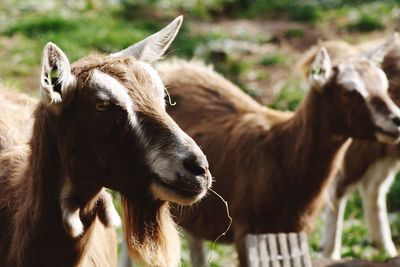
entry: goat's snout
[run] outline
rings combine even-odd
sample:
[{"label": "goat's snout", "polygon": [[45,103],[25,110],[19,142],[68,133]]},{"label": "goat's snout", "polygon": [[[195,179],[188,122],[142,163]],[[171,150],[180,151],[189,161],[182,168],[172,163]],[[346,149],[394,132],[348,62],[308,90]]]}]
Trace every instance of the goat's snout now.
[{"label": "goat's snout", "polygon": [[400,127],[400,117],[396,116],[397,115],[392,115],[391,119],[394,124],[399,127]]},{"label": "goat's snout", "polygon": [[211,186],[212,179],[211,174],[209,170],[209,165],[205,155],[202,153],[193,153],[188,156],[184,158],[182,163],[185,171],[186,171],[186,181],[190,184],[197,184],[201,188],[207,188]]},{"label": "goat's snout", "polygon": [[185,169],[193,175],[197,176],[198,175],[205,175],[208,169],[208,163],[205,156],[203,155],[198,155],[192,154],[184,159],[183,161],[183,165]]},{"label": "goat's snout", "polygon": [[211,186],[212,180],[211,174],[209,170],[209,166],[206,157],[197,146],[193,147],[185,145],[185,151],[171,157],[174,160],[163,160],[155,161],[155,167],[158,167],[158,171],[152,182],[152,192],[158,199],[174,202],[183,205],[190,205],[203,197]]},{"label": "goat's snout", "polygon": [[386,117],[386,122],[385,124],[383,119],[377,121],[377,125],[378,127],[374,137],[376,137],[378,141],[385,143],[391,144],[395,144],[399,143],[400,139],[400,116],[394,112],[393,112]]}]

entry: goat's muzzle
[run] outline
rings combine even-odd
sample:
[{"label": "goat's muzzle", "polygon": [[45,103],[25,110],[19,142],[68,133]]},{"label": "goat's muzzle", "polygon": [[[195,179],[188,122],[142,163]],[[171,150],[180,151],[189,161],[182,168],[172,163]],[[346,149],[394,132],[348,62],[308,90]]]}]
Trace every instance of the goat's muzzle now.
[{"label": "goat's muzzle", "polygon": [[190,205],[201,199],[206,193],[208,188],[211,187],[212,179],[207,159],[203,153],[193,153],[182,160],[182,168],[176,172],[174,179],[166,179],[162,177],[155,179],[152,185],[152,190],[158,198],[168,201],[183,205]]}]

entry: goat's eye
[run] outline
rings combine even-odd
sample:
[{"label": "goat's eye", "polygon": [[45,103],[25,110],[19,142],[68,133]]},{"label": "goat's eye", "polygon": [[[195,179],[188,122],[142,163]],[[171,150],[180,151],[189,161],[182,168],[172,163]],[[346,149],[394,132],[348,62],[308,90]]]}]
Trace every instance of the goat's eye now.
[{"label": "goat's eye", "polygon": [[351,90],[345,90],[344,92],[344,96],[347,97],[353,97],[357,95],[358,94],[357,90],[353,89]]},{"label": "goat's eye", "polygon": [[95,103],[94,108],[97,110],[95,111],[103,112],[108,111],[110,109],[111,105],[110,101],[99,101]]}]

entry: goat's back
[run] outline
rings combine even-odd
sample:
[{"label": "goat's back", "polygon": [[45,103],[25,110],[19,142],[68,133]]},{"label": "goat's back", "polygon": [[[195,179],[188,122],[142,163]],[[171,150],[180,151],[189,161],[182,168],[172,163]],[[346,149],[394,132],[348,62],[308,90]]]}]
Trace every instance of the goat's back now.
[{"label": "goat's back", "polygon": [[8,149],[13,146],[26,143],[31,134],[32,122],[32,115],[36,100],[27,95],[9,90],[0,86],[0,154],[3,149]]},{"label": "goat's back", "polygon": [[157,69],[173,99],[177,104],[170,109],[170,113],[179,116],[179,122],[185,124],[190,124],[193,120],[192,116],[185,117],[181,110],[186,110],[192,112],[201,112],[198,117],[205,121],[210,118],[229,116],[239,116],[244,114],[253,113],[263,114],[265,120],[266,126],[271,127],[276,124],[286,120],[292,116],[292,113],[273,110],[262,106],[242,91],[236,86],[214,71],[211,66],[204,65],[204,63],[196,61],[187,61],[175,59],[175,60],[164,62],[157,65]]}]

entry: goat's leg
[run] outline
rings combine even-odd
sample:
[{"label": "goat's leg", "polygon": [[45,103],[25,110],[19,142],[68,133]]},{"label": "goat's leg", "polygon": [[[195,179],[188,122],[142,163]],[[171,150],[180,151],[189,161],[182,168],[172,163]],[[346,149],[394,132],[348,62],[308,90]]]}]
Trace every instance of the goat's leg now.
[{"label": "goat's leg", "polygon": [[336,260],[341,258],[341,250],[343,227],[344,213],[347,201],[347,196],[354,192],[355,188],[354,182],[350,180],[347,176],[341,176],[336,176],[336,179],[329,188],[328,197],[325,209],[325,221],[322,240],[323,256]]},{"label": "goat's leg", "polygon": [[245,232],[242,233],[244,234],[240,234],[237,232],[235,232],[235,243],[236,249],[238,254],[239,266],[243,267],[247,267],[248,265],[247,254],[245,242]]},{"label": "goat's leg", "polygon": [[101,222],[107,227],[119,227],[121,224],[121,219],[119,215],[114,206],[111,195],[103,188],[100,193],[99,195],[98,204],[98,215]]},{"label": "goat's leg", "polygon": [[393,181],[397,170],[393,170],[381,162],[382,166],[372,166],[375,170],[369,170],[367,179],[363,179],[360,187],[363,203],[365,216],[370,236],[371,242],[379,247],[383,248],[387,254],[393,257],[397,256],[397,251],[393,242],[388,218],[386,202],[386,196]]},{"label": "goat's leg", "polygon": [[64,184],[61,190],[60,199],[60,205],[62,213],[62,222],[65,229],[68,234],[74,238],[78,237],[82,234],[84,230],[84,226],[80,218],[80,206],[79,201],[74,195],[74,187],[70,180],[66,179]]},{"label": "goat's leg", "polygon": [[74,238],[78,237],[82,234],[84,230],[84,226],[80,218],[80,208],[78,203],[77,203],[72,199],[62,199],[60,203],[61,205],[62,215],[62,219],[64,227],[68,234]]},{"label": "goat's leg", "polygon": [[341,247],[343,227],[343,218],[347,200],[347,196],[343,196],[339,198],[335,197],[331,199],[331,206],[327,205],[325,208],[325,221],[323,234],[322,241],[322,246],[323,250],[322,255],[325,257],[337,260],[341,258]]},{"label": "goat's leg", "polygon": [[185,231],[185,236],[188,244],[192,266],[193,267],[206,267],[207,265],[205,247],[204,249],[203,239],[196,237],[189,233]]},{"label": "goat's leg", "polygon": [[[69,235],[76,238],[82,234],[84,230],[84,226],[80,218],[80,212],[82,203],[79,202],[83,201],[82,199],[82,192],[80,192],[80,188],[75,185],[68,177],[65,181],[61,190],[60,199],[60,203],[62,214],[62,219],[64,227]],[[117,227],[121,225],[121,220],[113,204],[111,195],[102,188],[98,195],[97,206],[97,214],[101,222],[107,227]]]}]

